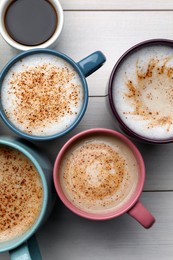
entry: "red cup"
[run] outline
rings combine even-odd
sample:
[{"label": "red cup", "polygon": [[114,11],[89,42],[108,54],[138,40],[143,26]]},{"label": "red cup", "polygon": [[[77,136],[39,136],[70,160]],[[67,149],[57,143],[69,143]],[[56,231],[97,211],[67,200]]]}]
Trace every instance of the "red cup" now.
[{"label": "red cup", "polygon": [[[74,136],[67,142],[65,144],[60,151],[55,161],[54,168],[54,183],[57,193],[64,204],[69,209],[76,214],[80,216],[88,219],[97,220],[105,220],[115,218],[125,213],[127,213],[134,218],[143,226],[146,228],[150,228],[153,224],[155,222],[155,218],[151,214],[143,205],[139,200],[141,194],[143,189],[145,178],[145,167],[143,159],[139,151],[135,145],[125,136],[118,132],[109,129],[99,128],[90,129],[82,132]],[[106,135],[110,137],[110,136],[119,140],[129,148],[133,154],[137,162],[138,168],[138,179],[136,187],[134,191],[127,201],[123,203],[117,208],[113,209],[110,211],[103,214],[101,213],[91,213],[80,209],[73,204],[65,195],[61,186],[60,177],[60,172],[61,164],[62,160],[70,148],[77,142],[84,139],[91,137],[98,134]]]}]

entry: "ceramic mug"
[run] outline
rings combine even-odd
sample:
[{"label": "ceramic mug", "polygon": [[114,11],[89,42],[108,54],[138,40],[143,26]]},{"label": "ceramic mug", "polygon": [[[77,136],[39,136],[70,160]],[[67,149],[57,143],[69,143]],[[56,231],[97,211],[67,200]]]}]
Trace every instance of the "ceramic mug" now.
[{"label": "ceramic mug", "polygon": [[172,76],[172,70],[173,64],[172,60],[173,46],[173,41],[166,39],[152,39],[139,43],[132,47],[123,54],[116,63],[111,73],[108,85],[108,94],[109,106],[111,109],[113,117],[119,124],[122,130],[129,136],[140,141],[155,144],[169,143],[173,141],[173,128],[172,99],[173,99],[172,90],[173,83]]},{"label": "ceramic mug", "polygon": [[[8,63],[3,69],[0,74],[0,89],[1,89],[3,81],[5,77],[9,70],[13,68],[16,63],[25,58],[32,57],[35,55],[50,55],[50,57],[61,59],[75,70],[76,74],[79,78],[81,83],[80,83],[83,95],[81,99],[81,107],[74,121],[69,123],[63,130],[53,134],[40,136],[38,135],[34,135],[24,132],[16,127],[8,118],[3,108],[2,104],[2,98],[0,103],[0,114],[3,120],[9,128],[22,137],[27,139],[38,140],[48,140],[56,138],[64,135],[73,129],[80,121],[84,115],[87,107],[88,101],[88,88],[86,78],[88,76],[94,72],[102,66],[105,61],[105,57],[102,52],[98,51],[95,52],[78,62],[73,61],[71,58],[60,52],[48,49],[36,49],[34,50],[30,50],[19,54],[10,61]],[[31,99],[30,103],[33,104],[33,102]],[[36,118],[37,116],[39,114],[36,114]],[[51,92],[51,86],[50,89]],[[28,92],[28,87],[27,90]]]},{"label": "ceramic mug", "polygon": [[57,0],[50,0],[50,2],[53,6],[55,11],[56,11],[57,17],[58,22],[57,23],[55,31],[51,37],[49,39],[42,43],[37,45],[31,46],[25,45],[14,40],[9,34],[6,29],[5,23],[4,20],[5,14],[8,6],[11,4],[12,0],[1,0],[0,3],[0,32],[5,41],[10,45],[16,49],[23,51],[30,50],[28,49],[43,48],[54,47],[58,40],[62,31],[64,22],[64,16],[62,7],[59,1]]},{"label": "ceramic mug", "polygon": [[55,190],[53,185],[52,170],[52,166],[47,158],[32,144],[21,139],[16,139],[5,136],[0,136],[0,145],[5,147],[9,147],[16,150],[20,152],[28,158],[33,164],[36,168],[42,182],[43,192],[43,201],[40,213],[36,221],[27,231],[13,239],[5,241],[0,243],[0,252],[9,251],[11,260],[15,260],[19,259],[28,260],[30,259],[35,260],[40,260],[42,259],[36,239],[34,235],[37,230],[44,224],[50,214],[55,202],[56,196]]},{"label": "ceramic mug", "polygon": [[[140,196],[142,192],[144,184],[145,178],[145,169],[144,162],[141,155],[139,151],[133,143],[126,137],[120,133],[109,129],[98,128],[94,128],[82,132],[74,136],[68,141],[67,141],[58,154],[54,166],[54,183],[57,193],[64,204],[68,208],[73,212],[78,215],[82,217],[94,220],[105,220],[115,218],[125,213],[127,213],[134,218],[143,226],[146,228],[150,228],[155,221],[155,218],[151,214],[140,201]],[[64,178],[70,183],[74,181],[66,178],[67,175],[63,177],[64,172],[60,174],[61,169],[65,169],[66,165],[71,165],[70,162],[64,161],[63,160],[68,157],[69,154],[74,156],[74,160],[72,160],[72,166],[68,166],[71,167],[80,167],[87,156],[91,153],[91,159],[88,160],[88,166],[83,168],[79,170],[81,174],[84,173],[87,177],[88,171],[90,176],[96,180],[98,176],[99,168],[101,165],[102,172],[106,171],[106,175],[109,168],[110,172],[110,175],[114,173],[114,169],[110,167],[112,167],[113,162],[112,157],[101,160],[101,155],[97,155],[96,163],[93,159],[95,154],[88,150],[78,166],[75,160],[81,156],[81,149],[78,155],[74,154],[76,147],[83,147],[78,144],[82,141],[83,144],[88,144],[100,136],[105,136],[112,139],[109,143],[113,144],[114,140],[117,140],[131,151],[137,163],[138,170],[138,180],[135,188],[131,194],[126,201],[120,203],[118,207],[113,208],[103,213],[89,211],[85,209],[78,206],[79,205],[83,205],[82,201],[78,202],[81,204],[76,204],[73,202],[74,198],[70,199],[70,196],[63,187],[62,180]],[[86,188],[80,194],[88,194],[88,190],[92,190],[92,185],[94,185],[94,181],[85,179],[86,185],[90,189]],[[105,193],[109,188],[106,184],[110,182],[108,178],[108,182],[99,182],[99,187],[104,187],[106,185],[107,189],[102,192]],[[72,173],[72,168],[70,168],[69,173],[75,181],[77,177]],[[85,186],[85,185],[82,181],[81,186],[76,183],[72,188],[79,187],[75,189]],[[111,161],[109,165],[105,165],[105,170],[103,165],[105,161]],[[101,147],[103,155],[110,154],[107,152]],[[104,175],[99,179],[104,180]],[[119,174],[120,173],[115,170],[115,173]],[[109,200],[109,195],[105,198]],[[125,153],[125,157],[129,156]],[[111,180],[114,182],[117,180]],[[97,194],[101,194],[98,191]],[[90,187],[90,182],[92,182]],[[121,148],[119,148],[121,152]],[[79,179],[81,178],[79,175]],[[95,194],[97,193],[93,191]]]}]

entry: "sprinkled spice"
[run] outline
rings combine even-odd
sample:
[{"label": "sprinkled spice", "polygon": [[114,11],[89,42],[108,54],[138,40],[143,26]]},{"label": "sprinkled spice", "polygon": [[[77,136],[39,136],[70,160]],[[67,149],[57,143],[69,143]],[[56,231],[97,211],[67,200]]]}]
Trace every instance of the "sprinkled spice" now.
[{"label": "sprinkled spice", "polygon": [[[79,147],[69,151],[68,154],[61,169],[62,179],[63,186],[72,202],[81,208],[85,208],[87,210],[94,210],[98,208],[100,209],[113,207],[121,202],[129,193],[136,181],[132,181],[136,173],[135,164],[131,165],[126,159],[122,152],[107,143],[90,141],[91,142],[85,142]],[[134,160],[133,155],[129,155],[133,163]],[[130,167],[132,167],[132,174],[130,168]]]},{"label": "sprinkled spice", "polygon": [[10,148],[0,147],[0,208],[0,242],[2,241],[9,240],[20,235],[30,228],[36,220],[40,212],[43,199],[43,193],[41,180],[34,165],[22,154],[16,150]]},{"label": "sprinkled spice", "polygon": [[[77,116],[80,111],[82,102],[81,83],[76,77],[79,77],[74,69],[69,64],[65,64],[62,66],[58,66],[58,59],[57,61],[57,65],[41,61],[40,65],[29,66],[25,65],[25,58],[21,62],[23,69],[20,71],[17,70],[12,73],[8,81],[8,85],[7,98],[9,103],[12,103],[13,109],[9,108],[5,103],[3,104],[6,115],[18,128],[27,133],[35,135],[44,135],[45,128],[56,128],[60,127],[64,128],[68,127]],[[4,84],[4,90],[6,87]],[[49,136],[49,133],[45,134]]]},{"label": "sprinkled spice", "polygon": [[[169,57],[166,57],[162,65],[160,65],[159,60],[154,58],[149,61],[146,71],[144,72],[137,62],[136,67],[136,83],[129,79],[127,79],[126,84],[128,91],[126,94],[127,101],[131,103],[133,108],[133,112],[124,112],[123,114],[135,115],[139,116],[143,118],[143,120],[148,120],[148,124],[147,128],[153,128],[157,126],[165,126],[168,132],[173,122],[172,111],[169,116],[169,110],[164,115],[163,108],[160,112],[161,104],[166,105],[168,102],[172,107],[173,103],[173,68],[168,66],[167,64],[169,61]],[[158,105],[154,107],[156,101]]]}]

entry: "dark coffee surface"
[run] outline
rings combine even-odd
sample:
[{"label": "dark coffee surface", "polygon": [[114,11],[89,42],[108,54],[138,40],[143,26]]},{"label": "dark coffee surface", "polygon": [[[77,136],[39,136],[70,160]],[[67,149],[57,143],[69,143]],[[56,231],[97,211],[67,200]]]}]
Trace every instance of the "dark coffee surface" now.
[{"label": "dark coffee surface", "polygon": [[57,23],[57,16],[56,12],[54,8],[49,1],[43,0],[16,0],[11,3],[7,9],[5,16],[5,23],[6,29],[8,33],[15,41],[25,45],[32,46],[38,45],[43,43],[51,37],[55,31]]}]

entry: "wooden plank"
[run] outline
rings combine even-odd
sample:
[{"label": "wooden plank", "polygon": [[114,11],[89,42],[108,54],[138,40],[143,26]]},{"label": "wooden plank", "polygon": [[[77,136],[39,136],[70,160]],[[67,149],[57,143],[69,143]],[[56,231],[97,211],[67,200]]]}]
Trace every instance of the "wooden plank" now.
[{"label": "wooden plank", "polygon": [[164,0],[166,1],[158,0],[145,0],[147,1],[139,0],[120,0],[122,1],[114,0],[90,0],[92,1],[84,0],[60,0],[64,9],[67,10],[158,10],[169,9],[167,10],[173,9],[173,4],[172,0]]},{"label": "wooden plank", "polygon": [[[135,44],[141,41],[153,38],[173,38],[173,32],[172,28],[173,20],[173,12],[130,12],[82,12],[77,12],[65,12],[65,23],[63,32],[55,49],[67,54],[76,61],[80,60],[91,53],[97,50],[101,50],[106,56],[107,60],[103,67],[89,77],[87,79],[89,87],[89,92],[91,96],[106,95],[106,88],[111,71],[118,58],[129,48]],[[17,53],[17,52],[6,44],[2,38],[0,38],[0,70],[4,66],[7,61]]]},{"label": "wooden plank", "polygon": [[[172,158],[173,150],[173,144],[161,145],[150,145],[138,143],[136,141],[136,144],[144,158],[145,163],[146,167],[146,174],[145,191],[173,190],[173,162]],[[116,122],[113,118],[109,110],[109,107],[104,97],[93,97],[89,99],[88,107],[84,117],[77,127],[72,131],[64,137],[52,141],[46,142],[35,142],[51,159],[53,164],[58,152],[66,141],[74,135],[84,130],[97,127],[108,128],[120,131],[121,132]],[[0,127],[0,134],[13,135],[11,131],[1,122]]]},{"label": "wooden plank", "polygon": [[[173,175],[172,171],[173,167],[173,162],[172,158],[173,150],[173,144],[162,145],[148,145],[135,142],[141,152],[144,158],[146,166],[146,180],[141,200],[156,218],[157,222],[150,230],[145,230],[135,221],[126,214],[116,219],[103,222],[96,222],[83,219],[75,215],[65,208],[59,200],[58,201],[50,218],[47,223],[37,234],[40,247],[43,256],[43,260],[67,259],[74,260],[108,260],[116,258],[116,260],[144,260],[148,259],[157,260],[172,260],[173,250],[173,228],[172,224],[173,214]],[[118,59],[128,48],[141,41],[153,38],[172,38],[173,10],[173,0],[150,0],[145,1],[141,0],[94,0],[90,1],[86,0],[60,0],[65,11],[65,21],[64,28],[58,44],[55,49],[65,53],[78,61],[92,52],[99,49],[105,53],[107,61],[103,67],[87,79],[89,86],[90,97],[88,107],[85,116],[76,128],[64,137],[48,142],[35,142],[47,155],[53,163],[58,152],[66,141],[75,134],[86,129],[94,127],[105,127],[121,131],[111,115],[106,102],[107,87],[108,78],[115,63]],[[18,52],[7,45],[4,40],[0,36],[0,70]],[[10,135],[15,136],[0,120],[0,134]],[[0,260],[9,260],[8,253],[2,253],[0,256]]]},{"label": "wooden plank", "polygon": [[[58,259],[63,260],[99,260],[108,260],[112,259],[121,260],[143,260],[147,259],[151,260],[172,260],[173,250],[173,227],[172,223],[173,215],[173,192],[145,192],[140,199],[156,218],[156,222],[151,229],[147,230],[140,226],[136,221],[126,214],[118,218],[106,221],[92,221],[81,218],[70,212],[58,199],[53,212],[50,218],[44,227],[39,231],[37,235],[40,248],[44,260],[54,260]],[[7,260],[9,254],[5,253],[0,256],[0,260]]]},{"label": "wooden plank", "polygon": [[111,71],[114,65],[121,55],[130,47],[142,41],[153,38],[172,38],[173,12],[65,12],[65,24],[63,33],[60,41],[56,48],[70,55],[73,59],[77,61],[98,49],[102,51],[106,55],[107,60],[103,67],[96,72],[87,79],[89,86],[89,91],[91,96],[105,95],[106,91],[106,88]]},{"label": "wooden plank", "polygon": [[[149,230],[144,229],[126,214],[119,218],[104,222],[95,222],[82,219],[76,216],[64,208],[61,203],[57,204],[50,220],[44,230],[40,231],[40,245],[42,248],[45,259],[49,259],[50,253],[55,252],[51,255],[57,255],[61,259],[74,259],[81,260],[98,259],[103,260],[114,259],[115,255],[117,260],[127,259],[134,260],[140,259],[145,260],[146,258],[154,260],[162,259],[167,260],[172,259],[173,251],[172,243],[173,239],[173,228],[172,224],[173,212],[173,204],[172,206],[173,192],[169,193],[143,193],[141,200],[155,216],[157,221],[153,227]],[[52,242],[51,248],[46,247],[47,242],[46,237],[47,233],[55,234],[50,243]],[[52,231],[57,229],[57,233]],[[52,256],[49,260],[53,260]]]}]

